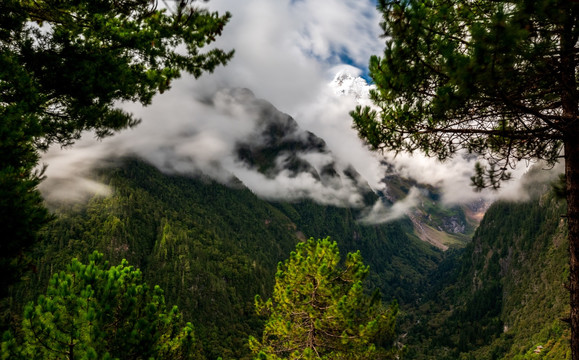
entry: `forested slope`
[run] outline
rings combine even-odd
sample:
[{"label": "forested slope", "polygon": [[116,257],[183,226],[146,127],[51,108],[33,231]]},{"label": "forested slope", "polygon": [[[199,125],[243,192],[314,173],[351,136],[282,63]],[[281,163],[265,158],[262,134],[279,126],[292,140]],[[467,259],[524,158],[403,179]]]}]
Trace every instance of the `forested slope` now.
[{"label": "forested slope", "polygon": [[376,226],[364,226],[358,223],[354,210],[323,206],[307,201],[296,203],[269,203],[260,199],[240,184],[228,187],[204,178],[165,175],[146,163],[133,159],[127,159],[95,172],[95,178],[111,187],[113,195],[92,197],[86,204],[51,204],[58,219],[45,231],[44,239],[35,249],[35,255],[39,260],[35,270],[21,286],[14,289],[12,315],[18,316],[22,304],[42,292],[50,275],[61,269],[75,256],[84,260],[95,250],[101,251],[112,264],[119,263],[124,257],[143,271],[147,283],[160,285],[164,289],[167,303],[178,305],[185,319],[193,322],[207,358],[240,358],[248,355],[247,336],[261,333],[262,320],[255,315],[253,300],[255,295],[270,296],[277,263],[287,258],[299,239],[330,236],[339,243],[341,251],[361,250],[365,263],[370,265],[369,286],[381,288],[385,301],[395,298],[403,303],[413,301],[442,257],[442,253],[417,239],[406,236],[408,224],[398,223]]},{"label": "forested slope", "polygon": [[534,358],[564,359],[569,357],[568,326],[562,319],[568,316],[568,293],[564,287],[568,274],[568,253],[564,219],[565,203],[555,198],[550,191],[527,203],[514,203],[500,202],[493,204],[486,214],[472,241],[462,253],[442,264],[433,280],[438,279],[438,283],[406,321],[409,326],[408,341],[410,349],[408,357],[414,359],[528,359]]}]

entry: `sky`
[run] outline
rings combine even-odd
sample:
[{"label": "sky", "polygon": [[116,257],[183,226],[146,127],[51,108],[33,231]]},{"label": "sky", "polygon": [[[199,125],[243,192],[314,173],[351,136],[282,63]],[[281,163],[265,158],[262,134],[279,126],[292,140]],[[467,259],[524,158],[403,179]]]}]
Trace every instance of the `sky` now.
[{"label": "sky", "polygon": [[[40,186],[46,198],[64,200],[81,200],[96,193],[107,194],[112,190],[90,179],[89,175],[92,168],[113,157],[125,155],[138,155],[167,173],[194,174],[200,172],[226,184],[234,175],[258,195],[268,199],[281,198],[287,200],[310,198],[322,203],[343,206],[357,206],[359,199],[356,188],[350,184],[329,187],[308,176],[293,178],[282,173],[273,179],[265,177],[237,162],[232,155],[236,141],[252,137],[256,130],[256,113],[264,102],[293,117],[304,132],[309,131],[324,139],[335,163],[342,169],[352,165],[375,191],[388,187],[381,180],[388,171],[382,161],[386,158],[401,175],[441,188],[444,202],[453,203],[465,202],[484,197],[491,199],[501,196],[521,197],[520,181],[511,181],[498,193],[474,193],[469,180],[474,168],[474,161],[459,157],[444,163],[418,155],[400,154],[396,156],[370,152],[355,133],[349,113],[357,104],[356,98],[337,95],[329,85],[338,71],[345,69],[368,80],[366,66],[371,55],[382,53],[385,41],[380,36],[380,17],[374,1],[365,0],[212,0],[205,6],[220,12],[230,11],[233,16],[215,46],[226,50],[235,49],[235,56],[228,65],[198,79],[187,76],[173,83],[170,90],[154,98],[153,104],[145,108],[136,104],[120,105],[142,119],[141,125],[100,141],[88,133],[71,148],[52,147],[43,157],[43,163],[47,165],[47,180]],[[382,216],[372,222],[387,221],[397,217],[402,209],[406,210],[414,204],[414,199],[405,199],[404,203],[382,211]],[[249,94],[231,91],[238,88],[250,89]],[[521,165],[515,172],[515,179],[526,169]],[[330,161],[317,154],[317,162]]]}]

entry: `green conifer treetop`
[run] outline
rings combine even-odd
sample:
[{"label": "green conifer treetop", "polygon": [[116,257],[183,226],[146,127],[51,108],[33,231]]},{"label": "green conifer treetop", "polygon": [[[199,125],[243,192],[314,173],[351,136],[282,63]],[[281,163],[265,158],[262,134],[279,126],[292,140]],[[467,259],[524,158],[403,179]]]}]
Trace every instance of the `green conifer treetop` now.
[{"label": "green conifer treetop", "polygon": [[9,333],[4,334],[1,351],[2,359],[149,359],[197,359],[193,327],[190,323],[183,324],[177,307],[168,308],[165,303],[163,292],[158,286],[151,288],[143,282],[141,272],[129,265],[125,260],[118,266],[109,266],[100,253],[94,252],[86,265],[74,258],[67,270],[53,275],[45,295],[40,295],[35,303],[30,303],[25,308],[20,336],[15,337]]},{"label": "green conifer treetop", "polygon": [[273,295],[266,302],[256,296],[256,307],[258,312],[269,315],[261,341],[250,337],[250,347],[258,358],[275,360],[280,359],[391,359],[398,353],[398,348],[394,346],[395,333],[394,331],[397,308],[396,303],[387,308],[383,306],[377,293],[372,296],[365,295],[362,282],[368,273],[368,267],[363,264],[360,252],[349,253],[342,265],[337,244],[327,238],[320,240],[310,239],[297,245],[296,251],[292,252],[289,259],[278,265]]}]

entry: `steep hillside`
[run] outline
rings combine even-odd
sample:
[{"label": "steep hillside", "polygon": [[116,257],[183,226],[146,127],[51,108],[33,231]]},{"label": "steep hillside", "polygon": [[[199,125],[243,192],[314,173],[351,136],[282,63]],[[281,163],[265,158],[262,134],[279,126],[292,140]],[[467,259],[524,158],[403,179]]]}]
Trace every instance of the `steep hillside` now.
[{"label": "steep hillside", "polygon": [[84,259],[92,250],[99,250],[113,263],[118,263],[123,257],[143,270],[147,283],[160,285],[164,290],[168,303],[177,304],[186,316],[198,325],[196,332],[203,340],[208,359],[222,356],[226,358],[239,357],[245,353],[246,334],[257,330],[260,324],[254,315],[253,298],[258,293],[262,294],[271,288],[276,264],[294,248],[297,240],[294,227],[284,215],[243,188],[231,189],[207,180],[165,176],[154,168],[139,161],[127,160],[120,166],[102,170],[99,177],[114,190],[110,197],[95,197],[86,204],[69,207],[62,205],[54,208],[59,218],[47,232],[44,243],[37,247],[39,261],[37,276],[31,279],[28,291],[34,292],[53,273],[58,270],[74,256]]},{"label": "steep hillside", "polygon": [[[442,250],[464,247],[470,240],[483,215],[490,204],[482,199],[471,203],[449,206],[442,203],[440,190],[433,186],[418,183],[411,179],[400,177],[394,165],[383,161],[384,168],[388,169],[382,181],[387,187],[378,191],[387,208],[399,200],[411,204],[404,215],[410,220],[412,225],[408,230],[408,235],[416,237]],[[355,99],[358,104],[363,106],[372,104],[369,98],[369,93],[375,86],[369,84],[362,78],[353,74],[349,69],[343,69],[335,75],[333,80],[329,85],[336,95]]]},{"label": "steep hillside", "polygon": [[74,256],[84,259],[92,250],[99,250],[114,264],[125,258],[142,269],[147,283],[160,285],[164,289],[167,303],[179,305],[186,318],[193,321],[207,357],[240,358],[248,355],[246,344],[248,334],[259,334],[262,321],[254,313],[253,300],[256,293],[267,297],[272,289],[277,262],[287,258],[297,241],[306,237],[330,236],[339,243],[341,251],[360,250],[371,270],[370,285],[380,287],[386,301],[395,298],[404,303],[415,299],[442,257],[442,252],[415,238],[409,238],[406,234],[409,223],[395,223],[377,226],[364,226],[358,223],[353,210],[318,205],[308,201],[296,203],[269,203],[260,199],[241,185],[227,187],[206,179],[166,175],[138,160],[128,159],[97,172],[94,177],[113,188],[112,196],[91,198],[86,205],[52,204],[57,220],[46,232],[44,241],[36,248],[37,270],[14,294],[14,316],[21,310],[18,305],[42,291],[50,274],[59,270]]},{"label": "steep hillside", "polygon": [[406,320],[410,348],[408,359],[525,359],[530,358],[563,359],[568,358],[568,327],[561,319],[568,317],[568,294],[563,285],[567,280],[567,246],[564,221],[561,216],[565,213],[564,202],[557,199],[549,192],[528,203],[496,203],[491,206],[476,232],[472,242],[453,261],[442,264],[436,277],[441,280],[432,292]]}]

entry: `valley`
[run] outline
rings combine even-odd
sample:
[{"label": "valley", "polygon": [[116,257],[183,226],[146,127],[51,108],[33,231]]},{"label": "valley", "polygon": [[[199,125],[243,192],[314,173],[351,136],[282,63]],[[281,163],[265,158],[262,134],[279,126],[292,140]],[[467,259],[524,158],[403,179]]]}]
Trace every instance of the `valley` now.
[{"label": "valley", "polygon": [[[470,242],[467,235],[441,231],[445,219],[463,216],[462,208],[446,209],[431,201],[429,217],[412,215],[383,225],[365,225],[359,222],[358,210],[320,205],[308,200],[295,202],[264,201],[242,186],[224,186],[208,178],[166,175],[141,160],[128,158],[113,162],[94,173],[95,178],[114,189],[110,196],[94,196],[83,204],[54,203],[49,206],[58,218],[45,232],[34,252],[39,259],[33,272],[12,293],[14,304],[30,301],[46,286],[48,278],[61,269],[74,257],[85,259],[94,250],[100,251],[113,265],[125,259],[142,270],[147,282],[163,287],[167,303],[178,305],[186,319],[193,322],[206,359],[250,359],[246,338],[260,334],[262,321],[253,308],[254,295],[270,296],[277,263],[287,258],[299,240],[329,236],[337,242],[342,253],[359,250],[370,269],[368,288],[379,289],[385,302],[397,300],[402,310],[399,320],[400,342],[408,348],[406,359],[455,359],[469,355],[474,359],[508,358],[539,344],[544,345],[544,353],[566,351],[566,327],[559,319],[566,311],[563,283],[565,276],[565,246],[558,218],[562,206],[548,194],[528,205],[496,204],[490,207]],[[421,240],[416,226],[427,227],[453,240],[446,251]],[[12,306],[11,315],[17,316],[21,306]],[[469,327],[473,332],[455,331]],[[472,222],[465,225],[475,229]],[[548,303],[544,294],[550,294]]]}]

